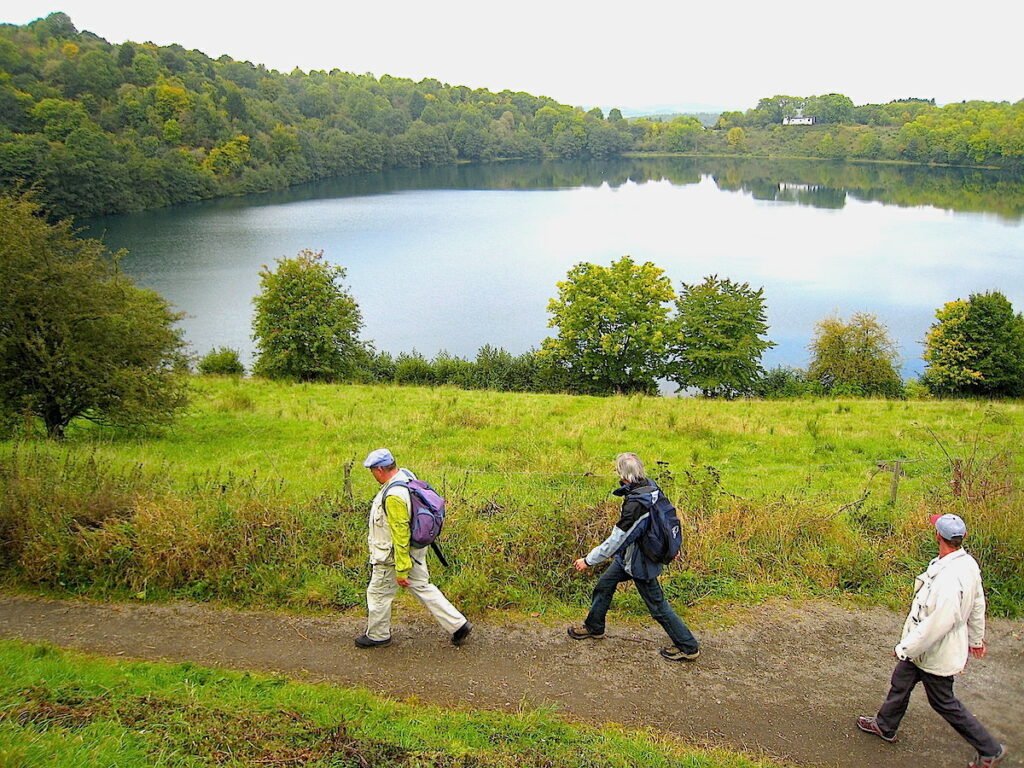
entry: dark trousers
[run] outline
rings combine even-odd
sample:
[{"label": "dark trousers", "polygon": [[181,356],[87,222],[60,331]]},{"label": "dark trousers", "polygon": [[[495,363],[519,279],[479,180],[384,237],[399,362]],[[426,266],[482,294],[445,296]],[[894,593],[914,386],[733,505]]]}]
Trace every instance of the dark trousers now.
[{"label": "dark trousers", "polygon": [[630,576],[618,561],[613,560],[595,585],[592,595],[592,606],[584,624],[592,633],[603,634],[605,630],[605,619],[616,588],[620,582],[633,580],[651,615],[665,630],[675,646],[686,653],[694,653],[700,647],[696,639],[665,598],[663,591],[657,579],[636,579]]},{"label": "dark trousers", "polygon": [[972,714],[962,704],[953,694],[953,677],[938,676],[925,672],[909,661],[899,661],[893,672],[890,691],[875,720],[885,735],[895,734],[907,709],[911,694],[919,681],[923,684],[929,703],[981,756],[992,756],[999,753],[1000,745]]}]

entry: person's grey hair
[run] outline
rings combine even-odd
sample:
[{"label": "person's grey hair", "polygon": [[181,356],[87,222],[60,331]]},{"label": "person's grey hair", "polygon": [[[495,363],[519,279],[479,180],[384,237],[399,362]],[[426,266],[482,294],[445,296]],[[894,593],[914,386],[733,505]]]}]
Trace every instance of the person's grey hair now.
[{"label": "person's grey hair", "polygon": [[642,463],[638,456],[634,453],[620,453],[616,459],[616,469],[620,478],[628,483],[633,483],[645,477],[645,471]]}]

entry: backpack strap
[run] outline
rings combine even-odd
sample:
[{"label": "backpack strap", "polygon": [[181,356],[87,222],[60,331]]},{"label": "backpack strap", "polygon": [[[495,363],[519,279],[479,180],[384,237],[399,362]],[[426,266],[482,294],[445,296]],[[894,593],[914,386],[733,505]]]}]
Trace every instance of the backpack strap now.
[{"label": "backpack strap", "polygon": [[450,567],[448,561],[442,551],[436,540],[431,543],[430,547],[434,552],[443,566],[446,567]]},{"label": "backpack strap", "polygon": [[655,499],[653,497],[654,493],[661,490],[652,485],[635,489],[628,494],[626,498],[642,503],[653,508]]},{"label": "backpack strap", "polygon": [[381,498],[383,503],[385,502],[388,494],[392,487],[398,486],[408,488],[408,479],[404,480],[394,480],[388,483],[383,489]]}]

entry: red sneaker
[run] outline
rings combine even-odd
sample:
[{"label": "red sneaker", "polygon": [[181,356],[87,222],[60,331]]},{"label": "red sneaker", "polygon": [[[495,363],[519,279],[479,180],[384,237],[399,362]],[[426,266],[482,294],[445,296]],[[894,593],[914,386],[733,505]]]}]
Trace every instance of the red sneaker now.
[{"label": "red sneaker", "polygon": [[968,768],[993,768],[1001,762],[1007,753],[1007,749],[1004,745],[1000,745],[1000,749],[999,753],[993,756],[983,756],[979,754],[969,765]]},{"label": "red sneaker", "polygon": [[885,741],[890,743],[896,741],[896,734],[886,735],[879,726],[875,717],[861,716],[857,718],[857,727],[862,731],[873,734]]}]

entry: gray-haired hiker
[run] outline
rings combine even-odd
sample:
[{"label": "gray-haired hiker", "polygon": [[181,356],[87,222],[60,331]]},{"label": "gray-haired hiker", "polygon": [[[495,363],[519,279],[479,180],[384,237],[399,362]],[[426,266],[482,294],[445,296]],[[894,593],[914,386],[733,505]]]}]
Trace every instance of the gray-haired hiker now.
[{"label": "gray-haired hiker", "polygon": [[417,479],[408,469],[399,469],[390,451],[384,447],[371,452],[363,463],[382,487],[371,503],[368,541],[372,574],[367,590],[368,625],[366,633],[355,639],[355,645],[364,648],[382,647],[391,644],[391,607],[399,586],[410,589],[457,645],[461,645],[469,636],[473,626],[430,581],[426,561],[427,547],[411,546],[411,498],[408,483]]},{"label": "gray-haired hiker", "polygon": [[1007,752],[953,694],[954,676],[963,671],[970,656],[980,659],[985,656],[985,599],[979,566],[972,556],[961,548],[967,530],[964,522],[957,514],[932,515],[939,554],[916,580],[916,591],[900,642],[892,653],[898,660],[891,679],[891,688],[882,706],[874,717],[862,716],[857,719],[857,727],[888,742],[894,741],[912,692],[919,681],[923,684],[929,703],[978,753],[968,768],[992,768],[1002,760]]},{"label": "gray-haired hiker", "polygon": [[574,567],[581,572],[612,557],[612,562],[599,579],[593,590],[591,610],[582,625],[568,628],[568,635],[575,639],[599,638],[604,635],[606,614],[617,586],[622,581],[633,580],[652,617],[665,629],[674,645],[660,650],[661,656],[672,661],[694,661],[699,655],[699,643],[667,601],[658,580],[664,564],[677,555],[680,539],[679,524],[673,508],[656,484],[645,477],[643,464],[634,453],[623,453],[616,458],[616,469],[620,478],[620,487],[612,493],[623,498],[621,514],[609,537],[584,557],[575,561]]}]

